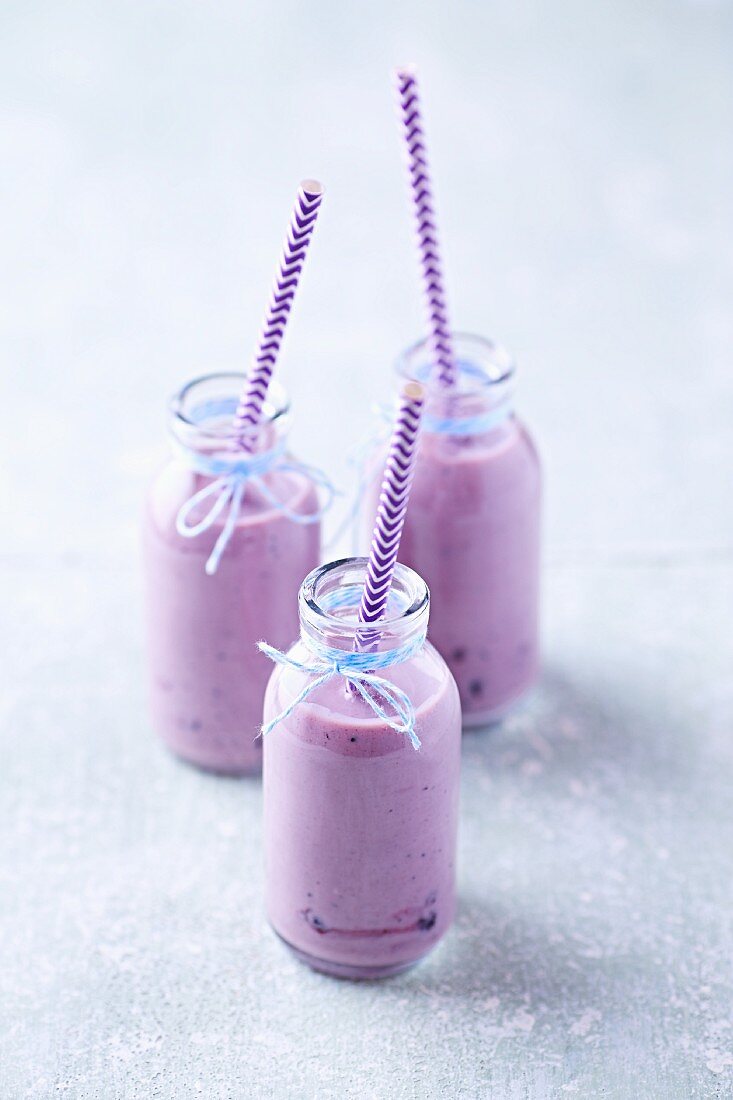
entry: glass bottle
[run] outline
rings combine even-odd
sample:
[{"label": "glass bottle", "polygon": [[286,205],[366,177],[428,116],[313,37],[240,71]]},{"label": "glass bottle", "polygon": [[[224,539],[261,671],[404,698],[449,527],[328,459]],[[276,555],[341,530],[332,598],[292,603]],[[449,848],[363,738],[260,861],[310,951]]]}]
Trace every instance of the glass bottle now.
[{"label": "glass bottle", "polygon": [[[285,647],[298,635],[298,620],[295,603],[301,580],[320,560],[320,528],[317,492],[308,470],[291,461],[286,449],[291,416],[283,389],[272,384],[261,422],[249,433],[249,453],[231,447],[231,426],[244,375],[222,372],[199,378],[186,385],[170,402],[168,422],[174,454],[155,479],[148,494],[143,527],[143,541],[153,725],[167,746],[182,758],[204,769],[230,774],[256,773],[261,769],[262,745],[259,735],[264,691],[272,666],[256,645],[263,636]],[[242,462],[254,461],[252,476],[237,479]],[[242,495],[234,507],[232,494]]]},{"label": "glass bottle", "polygon": [[[378,621],[378,636],[366,664],[373,660],[372,674],[387,682],[388,696],[368,680],[362,683],[372,705],[337,672],[313,688],[316,668],[325,653],[343,669],[350,668],[357,645],[357,609],[364,582],[366,558],[343,559],[316,569],[304,581],[299,595],[300,639],[274,671],[267,688],[264,713],[266,723],[291,708],[306,687],[312,690],[264,736],[264,807],[267,909],[274,930],[298,957],[316,969],[347,978],[381,977],[406,969],[428,953],[445,934],[453,919],[460,752],[460,712],[457,688],[442,658],[425,638],[430,598],[424,581],[408,567],[397,565],[385,619]],[[414,708],[416,748],[387,701],[396,692]],[[373,706],[393,715],[393,726],[386,723]]]},{"label": "glass bottle", "polygon": [[[538,616],[540,549],[541,473],[535,444],[513,409],[514,365],[506,351],[478,335],[453,334],[460,378],[449,390],[433,379],[429,349],[424,341],[403,352],[396,367],[400,379],[417,378],[429,388],[409,505],[399,558],[425,578],[431,593],[430,639],[446,661],[458,684],[465,726],[477,726],[501,719],[531,688],[539,672]],[[363,505],[363,537],[368,539],[378,496],[384,455],[382,450],[369,469]]]}]

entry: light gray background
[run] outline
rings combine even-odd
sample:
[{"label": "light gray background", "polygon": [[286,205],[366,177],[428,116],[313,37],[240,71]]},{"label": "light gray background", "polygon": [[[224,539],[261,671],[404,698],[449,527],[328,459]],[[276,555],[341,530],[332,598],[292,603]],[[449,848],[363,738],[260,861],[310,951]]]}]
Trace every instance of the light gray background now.
[{"label": "light gray background", "polygon": [[[0,51],[0,284],[2,563],[2,1010],[1,1097],[283,1097],[702,1098],[733,1096],[731,883],[732,879],[733,341],[733,13],[728,3],[499,0],[489,3],[36,3],[4,3]],[[340,984],[312,974],[287,957],[262,921],[259,784],[210,779],[176,763],[154,741],[146,716],[137,547],[139,502],[164,450],[164,400],[178,384],[210,366],[247,364],[295,187],[303,175],[321,176],[329,189],[281,368],[297,402],[296,450],[348,486],[344,452],[369,426],[368,404],[390,392],[389,363],[422,324],[388,70],[406,59],[420,64],[455,325],[500,337],[520,361],[520,408],[535,432],[547,466],[543,685],[531,705],[497,730],[465,738],[459,917],[455,930],[427,964],[377,986]]]}]

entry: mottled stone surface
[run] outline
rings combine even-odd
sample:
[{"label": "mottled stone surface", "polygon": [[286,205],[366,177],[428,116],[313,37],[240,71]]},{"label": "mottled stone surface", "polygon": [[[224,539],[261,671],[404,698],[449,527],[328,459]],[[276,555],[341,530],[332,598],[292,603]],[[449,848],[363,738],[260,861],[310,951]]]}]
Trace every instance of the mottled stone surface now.
[{"label": "mottled stone surface", "polygon": [[[0,793],[4,824],[0,858],[0,1098],[424,1098],[703,1100],[733,1096],[733,509],[729,487],[733,453],[733,75],[733,12],[727,3],[494,3],[345,5],[6,4],[0,40],[3,244],[0,250],[1,484],[5,523],[0,560],[3,690],[0,699]],[[368,402],[389,392],[389,359],[419,331],[420,318],[387,70],[411,56],[422,64],[456,325],[500,334],[521,361],[521,402],[546,458],[545,677],[531,704],[500,728],[465,737],[459,914],[455,930],[426,964],[387,983],[354,986],[314,975],[286,956],[262,920],[260,785],[205,777],[171,759],[153,739],[146,715],[136,528],[141,495],[162,453],[164,398],[179,383],[211,364],[242,364],[253,341],[294,185],[303,174],[322,175],[330,190],[281,368],[298,402],[297,451],[348,485],[344,451],[369,425]],[[340,412],[322,427],[324,399]]]}]

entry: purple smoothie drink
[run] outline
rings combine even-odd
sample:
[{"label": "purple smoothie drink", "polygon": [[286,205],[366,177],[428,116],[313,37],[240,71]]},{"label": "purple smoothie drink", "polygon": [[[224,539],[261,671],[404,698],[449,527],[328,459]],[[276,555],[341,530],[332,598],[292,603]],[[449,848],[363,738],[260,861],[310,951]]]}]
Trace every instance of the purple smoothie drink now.
[{"label": "purple smoothie drink", "polygon": [[[256,645],[263,636],[287,647],[298,634],[296,599],[302,577],[319,562],[320,533],[318,494],[308,471],[292,461],[285,450],[290,419],[283,391],[274,385],[261,424],[252,429],[253,454],[232,450],[230,445],[232,417],[244,376],[237,374],[216,374],[191,382],[170,402],[169,423],[175,456],[161,471],[150,489],[145,513],[143,537],[153,725],[173,753],[204,769],[230,774],[259,773],[263,745],[259,736],[264,691],[272,666]],[[232,508],[231,492],[244,489],[237,508]],[[214,572],[212,553],[218,541],[221,554]],[[241,474],[248,462],[250,475],[245,481]],[[216,513],[222,491],[225,502]],[[187,504],[199,492],[205,497]]]},{"label": "purple smoothie drink", "polygon": [[[529,433],[512,412],[514,365],[503,349],[479,337],[454,334],[454,345],[459,374],[456,385],[448,389],[435,380],[428,346],[423,342],[406,351],[396,365],[400,377],[416,378],[428,386],[429,392],[408,511],[400,547],[400,559],[425,578],[431,593],[430,639],[447,663],[459,687],[464,726],[477,726],[501,719],[534,683],[538,672],[538,619],[541,481],[539,458]],[[363,509],[365,535],[375,509],[383,457],[380,453],[370,474]]]},{"label": "purple smoothie drink", "polygon": [[[264,805],[267,911],[275,932],[301,960],[326,973],[347,978],[375,978],[397,973],[422,959],[444,935],[453,919],[460,752],[460,710],[457,688],[442,658],[425,639],[430,599],[424,582],[410,569],[397,565],[385,618],[380,619],[375,651],[355,654],[358,606],[364,582],[366,558],[337,561],[313,571],[302,584],[299,601],[301,636],[270,678],[265,699],[265,724],[288,711],[264,738]],[[341,670],[371,667],[360,684],[371,704],[333,667],[336,662]],[[408,718],[414,707],[414,733]],[[318,668],[327,672],[319,682]]]}]

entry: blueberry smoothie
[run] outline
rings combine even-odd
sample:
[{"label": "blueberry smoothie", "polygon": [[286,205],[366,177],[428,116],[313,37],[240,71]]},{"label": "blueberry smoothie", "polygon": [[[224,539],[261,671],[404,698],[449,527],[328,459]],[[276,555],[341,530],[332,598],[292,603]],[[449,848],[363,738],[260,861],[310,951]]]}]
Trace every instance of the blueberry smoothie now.
[{"label": "blueberry smoothie", "polygon": [[[426,955],[445,934],[453,918],[460,751],[460,708],[455,682],[434,647],[423,641],[428,613],[428,595],[424,583],[410,570],[398,565],[393,584],[393,604],[381,624],[380,650],[396,650],[415,640],[415,653],[378,674],[405,692],[414,705],[420,748],[416,750],[404,732],[388,727],[340,675],[319,686],[265,737],[264,784],[267,911],[274,930],[296,955],[316,969],[345,978],[373,978],[400,972]],[[300,598],[301,638],[288,655],[297,662],[312,663],[311,638],[350,653],[356,634],[356,608],[328,611],[329,598],[334,592],[361,591],[365,559],[349,559],[316,570],[304,583]],[[278,665],[268,686],[265,702],[266,722],[289,706],[308,680],[307,673]]]},{"label": "blueberry smoothie", "polygon": [[[448,390],[431,381],[407,517],[401,541],[400,559],[425,578],[431,593],[430,639],[445,659],[458,684],[465,726],[474,726],[498,720],[529,691],[538,674],[538,624],[541,482],[539,458],[529,433],[512,412],[511,397],[514,368],[507,354],[487,340],[457,334],[454,339],[460,374],[457,386]],[[409,350],[398,363],[399,373],[426,382],[431,372],[427,349],[423,343]],[[378,494],[378,472],[383,458],[378,456],[365,500],[364,517],[371,517]]]},{"label": "blueberry smoothie", "polygon": [[[280,501],[294,514],[308,518],[318,511],[317,491],[304,472],[273,469],[263,473],[261,483],[247,485],[229,539],[212,576],[205,567],[230,512],[225,507],[208,528],[190,539],[180,535],[176,521],[182,506],[213,480],[192,467],[196,456],[223,453],[231,428],[231,412],[243,379],[239,374],[211,375],[188,385],[171,403],[170,425],[177,456],[162,469],[149,491],[144,520],[143,539],[153,727],[173,752],[203,769],[230,774],[256,773],[261,769],[262,744],[259,733],[265,687],[271,671],[271,664],[255,645],[264,636],[285,647],[298,635],[297,594],[302,578],[319,562],[320,523],[296,523],[273,502]],[[266,407],[255,450],[263,451],[283,440],[289,423],[283,393],[273,386],[274,401]],[[190,521],[197,522],[212,508],[212,497],[193,510]]]}]

